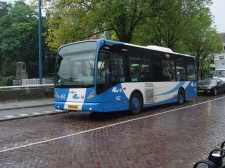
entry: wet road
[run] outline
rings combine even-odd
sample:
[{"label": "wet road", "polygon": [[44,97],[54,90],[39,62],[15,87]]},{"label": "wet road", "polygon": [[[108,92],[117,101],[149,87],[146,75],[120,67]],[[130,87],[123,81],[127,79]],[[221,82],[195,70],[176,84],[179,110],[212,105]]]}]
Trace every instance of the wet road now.
[{"label": "wet road", "polygon": [[206,158],[209,152],[217,145],[221,144],[225,139],[225,94],[221,94],[217,96],[200,96],[194,101],[187,102],[183,105],[174,105],[160,106],[146,109],[143,113],[136,115],[129,115],[126,113],[114,113],[94,115],[87,113],[65,113],[54,115],[47,115],[0,122],[0,167],[32,167],[45,168],[60,167],[101,168],[119,168],[123,167],[140,168],[191,168],[196,161]]}]

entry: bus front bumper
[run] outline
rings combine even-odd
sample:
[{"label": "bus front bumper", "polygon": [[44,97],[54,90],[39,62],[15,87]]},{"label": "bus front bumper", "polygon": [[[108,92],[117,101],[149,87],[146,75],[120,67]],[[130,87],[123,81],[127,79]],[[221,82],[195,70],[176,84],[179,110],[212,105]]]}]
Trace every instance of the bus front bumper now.
[{"label": "bus front bumper", "polygon": [[54,105],[55,109],[64,110],[80,111],[93,112],[104,112],[103,104],[101,103],[82,103],[66,102],[54,102]]}]

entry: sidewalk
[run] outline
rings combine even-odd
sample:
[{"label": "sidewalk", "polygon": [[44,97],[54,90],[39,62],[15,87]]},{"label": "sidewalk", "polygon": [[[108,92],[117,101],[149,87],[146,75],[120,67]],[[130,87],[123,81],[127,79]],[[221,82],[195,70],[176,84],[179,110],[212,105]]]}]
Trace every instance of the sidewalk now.
[{"label": "sidewalk", "polygon": [[52,105],[52,107],[54,103],[54,99],[52,98],[42,98],[44,99],[28,100],[14,101],[0,102],[0,111],[5,110],[16,109],[21,108],[36,107],[41,106],[45,106]]}]

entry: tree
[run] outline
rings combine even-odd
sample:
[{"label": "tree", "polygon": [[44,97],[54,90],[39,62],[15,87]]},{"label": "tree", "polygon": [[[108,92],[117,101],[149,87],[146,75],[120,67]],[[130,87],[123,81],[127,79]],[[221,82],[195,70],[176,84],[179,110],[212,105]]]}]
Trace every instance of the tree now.
[{"label": "tree", "polygon": [[68,0],[59,0],[57,1],[53,1],[51,6],[48,9],[47,14],[48,18],[47,23],[48,27],[47,40],[48,45],[53,49],[57,49],[59,45],[72,40],[79,40],[84,39],[96,34],[100,36],[103,34],[102,36],[111,34],[120,41],[131,42],[133,33],[138,24],[142,21],[148,18],[155,17],[155,13],[159,12],[163,9],[161,5],[160,0],[150,0],[146,2],[145,0],[118,0],[114,1],[108,0],[101,1],[97,0],[90,1]]},{"label": "tree", "polygon": [[0,18],[1,18],[8,14],[8,13],[12,6],[9,2],[9,4],[6,2],[1,2],[0,0]]},{"label": "tree", "polygon": [[158,15],[152,19],[147,21],[147,24],[152,26],[148,29],[151,29],[151,35],[147,34],[147,29],[143,31],[145,32],[145,33],[144,37],[149,39],[145,41],[148,41],[156,45],[162,46],[170,48],[175,51],[177,50],[177,43],[179,43],[182,37],[190,35],[186,33],[191,29],[191,27],[192,19],[205,8],[205,6],[210,4],[212,0],[163,0],[162,3],[165,8],[162,12],[156,13]]},{"label": "tree", "polygon": [[12,8],[9,10],[8,14],[3,17],[0,21],[0,41],[2,41],[2,45],[0,47],[0,51],[3,58],[2,63],[3,61],[2,75],[6,76],[13,75],[15,76],[16,68],[16,62],[23,61],[26,63],[27,67],[28,76],[32,78],[33,77],[38,77],[38,30],[38,26],[37,13],[34,8],[29,5],[25,4],[24,0],[16,1]]},{"label": "tree", "polygon": [[[189,54],[196,56],[197,68],[197,76],[199,76],[199,72],[200,66],[202,66],[201,70],[205,71],[203,67],[203,63],[204,65],[210,64],[206,62],[206,61],[214,58],[214,54],[219,53],[220,53],[222,46],[222,39],[220,35],[218,33],[215,28],[211,27],[212,23],[212,18],[208,16],[210,16],[210,12],[208,8],[204,8],[206,9],[197,15],[195,17],[191,22],[191,28],[193,29],[188,29],[187,32],[189,34],[188,36],[184,36],[182,39],[184,46],[184,47]],[[205,67],[207,68],[207,66],[204,66]]]},{"label": "tree", "polygon": [[[1,21],[3,17],[7,15],[12,5],[5,2],[1,2],[0,0],[0,19]],[[0,69],[2,69],[2,67],[3,57],[1,53],[1,48],[0,51]],[[3,27],[0,26],[0,33],[1,35],[4,29],[3,28]],[[0,38],[0,47],[3,43],[3,42]],[[0,74],[1,76],[1,71]]]}]

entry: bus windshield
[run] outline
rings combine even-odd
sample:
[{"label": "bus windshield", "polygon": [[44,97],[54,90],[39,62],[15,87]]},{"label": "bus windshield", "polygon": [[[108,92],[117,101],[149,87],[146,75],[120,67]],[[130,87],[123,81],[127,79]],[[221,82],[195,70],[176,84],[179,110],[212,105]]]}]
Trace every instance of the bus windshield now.
[{"label": "bus windshield", "polygon": [[85,87],[92,87],[94,84],[94,63],[96,52],[97,47],[97,43],[95,42],[87,42],[83,43],[75,43],[64,46],[59,49],[55,75],[56,77],[55,83],[55,87],[61,87],[65,88],[78,87],[80,88]]}]

